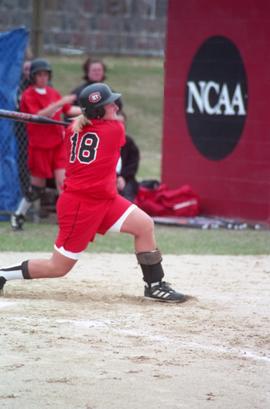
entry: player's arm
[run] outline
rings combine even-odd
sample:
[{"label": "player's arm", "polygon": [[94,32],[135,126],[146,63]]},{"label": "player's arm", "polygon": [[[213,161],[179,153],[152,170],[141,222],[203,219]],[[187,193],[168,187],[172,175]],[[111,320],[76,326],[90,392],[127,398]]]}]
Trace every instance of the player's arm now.
[{"label": "player's arm", "polygon": [[67,116],[72,117],[77,116],[82,114],[81,108],[78,106],[73,105],[67,110],[66,114]]},{"label": "player's arm", "polygon": [[66,95],[57,101],[52,103],[46,107],[41,109],[36,113],[39,115],[51,117],[55,115],[54,114],[66,104],[72,104],[76,97],[74,96],[76,95]]}]

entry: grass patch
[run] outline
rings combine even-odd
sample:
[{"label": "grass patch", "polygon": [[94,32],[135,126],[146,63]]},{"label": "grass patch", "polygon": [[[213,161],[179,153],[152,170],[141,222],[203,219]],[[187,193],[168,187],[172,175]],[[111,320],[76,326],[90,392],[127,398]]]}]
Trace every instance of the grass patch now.
[{"label": "grass patch", "polygon": [[[270,241],[270,231],[258,231],[248,230],[244,231],[222,230],[202,230],[169,226],[171,227],[156,225],[156,234],[158,245],[164,254],[192,254],[203,255],[207,254],[220,255],[264,255],[269,253]],[[47,224],[43,222],[39,224],[27,223],[23,232],[12,232],[8,222],[0,222],[0,251],[8,251],[33,252],[37,251],[52,252],[54,241],[57,234],[57,225],[53,224]],[[87,251],[94,253],[108,252],[109,253],[134,253],[132,236],[124,234],[117,234],[109,233],[105,236],[96,236],[95,242],[89,245]]]}]

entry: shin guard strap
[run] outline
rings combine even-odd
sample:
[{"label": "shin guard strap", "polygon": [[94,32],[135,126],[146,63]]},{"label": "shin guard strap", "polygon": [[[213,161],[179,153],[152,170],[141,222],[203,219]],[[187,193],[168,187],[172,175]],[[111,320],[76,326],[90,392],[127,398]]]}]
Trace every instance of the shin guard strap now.
[{"label": "shin guard strap", "polygon": [[25,260],[27,261],[22,262],[21,266],[22,272],[24,279],[31,279],[31,277],[29,273],[28,266],[29,260]]},{"label": "shin guard strap", "polygon": [[156,264],[162,261],[162,258],[161,253],[159,249],[156,249],[156,250],[145,252],[136,253],[137,260],[139,264],[151,265]]}]

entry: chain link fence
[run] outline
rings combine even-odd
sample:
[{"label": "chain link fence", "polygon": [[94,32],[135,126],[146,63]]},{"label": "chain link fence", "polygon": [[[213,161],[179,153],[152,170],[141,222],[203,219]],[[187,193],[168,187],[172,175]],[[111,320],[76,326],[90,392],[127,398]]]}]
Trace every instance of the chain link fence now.
[{"label": "chain link fence", "polygon": [[[30,179],[27,162],[28,154],[28,141],[26,127],[25,123],[18,122],[14,122],[14,129],[16,138],[17,146],[17,162],[19,179],[21,191],[23,197],[29,189]],[[17,108],[19,111],[19,106],[20,96],[27,86],[27,81],[22,76],[19,88],[17,103]]]}]

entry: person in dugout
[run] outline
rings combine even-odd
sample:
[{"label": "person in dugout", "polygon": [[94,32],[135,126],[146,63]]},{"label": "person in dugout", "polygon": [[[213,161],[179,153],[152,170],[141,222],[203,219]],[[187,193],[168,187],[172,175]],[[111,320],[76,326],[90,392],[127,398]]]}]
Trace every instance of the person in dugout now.
[{"label": "person in dugout", "polygon": [[[28,165],[30,176],[30,187],[12,215],[10,221],[13,231],[22,230],[26,214],[32,204],[42,196],[46,185],[46,179],[54,177],[58,192],[61,192],[64,178],[65,168],[64,126],[60,125],[47,125],[28,123],[26,127],[28,139]],[[30,71],[30,79],[31,83],[22,94],[20,104],[20,111],[49,117],[55,120],[61,120],[62,113],[69,116],[75,116],[81,113],[80,108],[71,105],[75,99],[75,95],[67,95],[62,97],[56,89],[49,85],[52,77],[52,68],[46,59],[35,59],[31,62]]]},{"label": "person in dugout", "polygon": [[125,145],[121,149],[121,154],[120,161],[117,167],[117,188],[119,193],[126,198],[132,202],[134,202],[139,188],[139,183],[136,178],[136,175],[138,171],[140,158],[140,154],[139,149],[132,137],[126,134],[126,141]]},{"label": "person in dugout", "polygon": [[189,297],[176,291],[164,279],[164,273],[162,265],[162,256],[155,240],[154,223],[151,217],[117,192],[116,177],[116,166],[120,156],[120,149],[125,143],[125,131],[123,123],[117,119],[118,108],[115,102],[121,95],[112,91],[106,83],[97,83],[84,88],[79,98],[82,114],[73,121],[66,130],[65,144],[68,157],[63,193],[59,197],[57,204],[57,212],[59,229],[54,246],[54,251],[49,259],[36,259],[26,260],[18,265],[0,269],[0,290],[10,280],[48,278],[65,276],[73,267],[90,242],[93,242],[97,233],[104,234],[111,231],[129,234],[133,236],[135,253],[143,274],[144,286],[144,296],[155,301],[159,301],[177,303],[186,301]]}]

